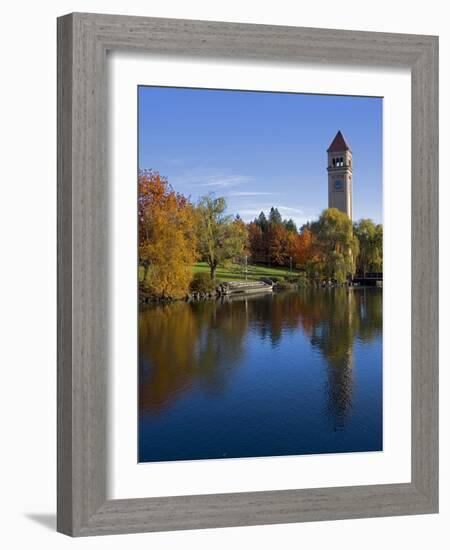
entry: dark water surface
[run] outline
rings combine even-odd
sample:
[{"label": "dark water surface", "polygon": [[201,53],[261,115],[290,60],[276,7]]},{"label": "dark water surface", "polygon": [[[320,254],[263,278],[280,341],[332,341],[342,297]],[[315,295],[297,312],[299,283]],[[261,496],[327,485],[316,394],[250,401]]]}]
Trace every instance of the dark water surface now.
[{"label": "dark water surface", "polygon": [[224,301],[207,301],[200,303],[177,302],[169,305],[145,306],[140,310],[139,360],[139,462],[236,457],[245,457],[382,450],[382,291],[378,289],[352,289],[336,288],[274,293]]}]

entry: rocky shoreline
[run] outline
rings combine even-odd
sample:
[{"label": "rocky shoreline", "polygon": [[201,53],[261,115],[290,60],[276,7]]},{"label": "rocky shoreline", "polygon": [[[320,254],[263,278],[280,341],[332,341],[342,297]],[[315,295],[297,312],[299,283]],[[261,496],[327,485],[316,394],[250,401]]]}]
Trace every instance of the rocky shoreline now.
[{"label": "rocky shoreline", "polygon": [[[148,304],[169,303],[177,301],[192,302],[199,302],[211,299],[218,299],[228,297],[230,296],[230,291],[226,284],[223,283],[216,286],[216,288],[210,291],[200,292],[191,292],[181,298],[156,297],[144,289],[140,289],[139,294],[139,304]],[[299,288],[300,286],[293,283],[277,282],[271,283],[272,290],[276,291]]]},{"label": "rocky shoreline", "polygon": [[[189,292],[186,296],[179,298],[159,297],[152,294],[147,290],[140,288],[139,293],[139,305],[150,304],[166,304],[178,301],[191,302],[200,302],[212,299],[218,299],[230,296],[229,289],[225,283],[220,283],[214,290],[203,292]],[[366,288],[366,286],[349,282],[340,283],[329,281],[312,281],[308,280],[301,283],[297,283],[285,281],[270,282],[274,292],[278,292],[288,290],[298,290],[310,287],[327,289],[330,288]],[[382,285],[377,285],[377,288],[382,288]],[[269,283],[266,279],[264,282]],[[369,288],[375,288],[371,286]]]},{"label": "rocky shoreline", "polygon": [[181,298],[173,298],[160,296],[160,297],[154,295],[143,289],[139,289],[139,303],[142,304],[169,303],[177,301],[193,302],[198,301],[204,301],[210,299],[215,299],[223,297],[227,295],[227,293],[224,285],[220,284],[214,290],[206,292],[191,292]]}]

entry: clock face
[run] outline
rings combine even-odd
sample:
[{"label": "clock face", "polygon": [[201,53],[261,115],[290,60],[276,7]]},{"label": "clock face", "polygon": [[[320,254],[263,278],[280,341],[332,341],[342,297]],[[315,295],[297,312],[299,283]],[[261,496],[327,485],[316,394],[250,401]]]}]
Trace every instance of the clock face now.
[{"label": "clock face", "polygon": [[334,189],[337,190],[342,190],[344,186],[343,181],[341,180],[336,180],[334,183]]}]

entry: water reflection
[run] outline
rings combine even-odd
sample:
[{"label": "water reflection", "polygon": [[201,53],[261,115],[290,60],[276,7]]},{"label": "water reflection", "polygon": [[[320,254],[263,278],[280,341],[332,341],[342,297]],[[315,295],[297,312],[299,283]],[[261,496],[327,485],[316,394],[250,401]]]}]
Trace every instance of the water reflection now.
[{"label": "water reflection", "polygon": [[[257,392],[266,368],[286,370],[286,386],[296,380],[292,373],[293,365],[301,365],[302,369],[316,369],[312,375],[323,395],[321,422],[326,418],[332,432],[345,429],[354,407],[354,347],[377,341],[381,347],[382,315],[382,295],[379,289],[343,289],[317,289],[199,303],[177,303],[161,306],[147,306],[141,310],[139,321],[139,403],[140,415],[148,420],[167,413],[184,397],[200,393],[220,403],[220,399],[243,391],[234,380],[237,372],[243,371],[238,384],[249,386],[248,393]],[[297,397],[284,404],[292,419],[300,418],[299,413],[311,397],[306,395],[307,387],[298,387]],[[275,358],[288,349],[288,358],[281,367]],[[311,359],[311,354],[321,357],[322,373]],[[246,414],[246,399],[239,404],[243,419]],[[282,381],[282,373],[277,372],[277,385]],[[223,419],[217,414],[220,421],[227,422],[225,413]],[[316,388],[311,381],[310,393]],[[258,350],[266,350],[263,357]],[[272,389],[265,388],[266,396]],[[278,385],[272,391],[279,391]]]},{"label": "water reflection", "polygon": [[140,384],[139,400],[141,412],[150,411],[157,411],[169,405],[174,398],[197,384],[212,393],[220,393],[225,388],[227,375],[243,352],[243,342],[248,324],[245,303],[225,302],[221,303],[211,300],[206,302],[188,304],[179,302],[162,306],[146,307],[140,314],[139,326]]},{"label": "water reflection", "polygon": [[352,407],[353,378],[352,374],[353,362],[353,345],[356,338],[363,342],[369,342],[381,334],[382,326],[382,302],[381,291],[375,291],[371,289],[324,289],[319,293],[307,293],[301,296],[304,300],[302,304],[302,326],[309,336],[312,346],[319,351],[327,361],[328,369],[327,387],[328,403],[328,414],[336,429],[343,427]]}]

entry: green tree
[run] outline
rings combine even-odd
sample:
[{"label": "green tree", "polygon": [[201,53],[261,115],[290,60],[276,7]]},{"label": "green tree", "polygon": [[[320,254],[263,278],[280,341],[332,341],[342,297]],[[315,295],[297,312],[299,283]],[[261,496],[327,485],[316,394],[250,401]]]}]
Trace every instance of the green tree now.
[{"label": "green tree", "polygon": [[374,262],[373,267],[374,271],[383,271],[383,228],[382,224],[377,224],[376,227],[374,243],[377,251],[376,258]]},{"label": "green tree", "polygon": [[292,219],[287,219],[289,220],[284,220],[283,223],[284,226],[287,231],[292,233],[296,233],[298,232],[297,227],[295,223]]},{"label": "green tree", "polygon": [[282,217],[280,213],[277,208],[271,207],[269,215],[269,222],[273,224],[282,224],[283,222]]},{"label": "green tree", "polygon": [[267,231],[268,227],[268,221],[263,211],[261,211],[258,217],[259,218],[255,218],[254,223],[260,227],[263,233]]},{"label": "green tree", "polygon": [[355,260],[358,254],[358,241],[353,232],[352,223],[346,214],[335,208],[331,208],[323,211],[319,219],[311,224],[311,229],[313,236],[317,256],[316,265],[321,267],[322,275],[343,282],[347,279],[349,275],[353,275],[355,271]]},{"label": "green tree", "polygon": [[242,220],[233,220],[231,216],[225,214],[226,208],[226,200],[222,197],[215,198],[213,195],[207,195],[200,199],[197,206],[198,226],[197,238],[198,240],[200,253],[210,268],[211,279],[215,281],[216,270],[218,266],[223,264],[235,257],[243,254],[247,245],[247,229]]},{"label": "green tree", "polygon": [[357,260],[357,269],[364,275],[370,271],[382,271],[382,260],[383,252],[382,248],[383,238],[383,229],[381,224],[377,225],[370,219],[362,219],[354,224],[354,233],[358,240],[359,244],[359,252]]}]

